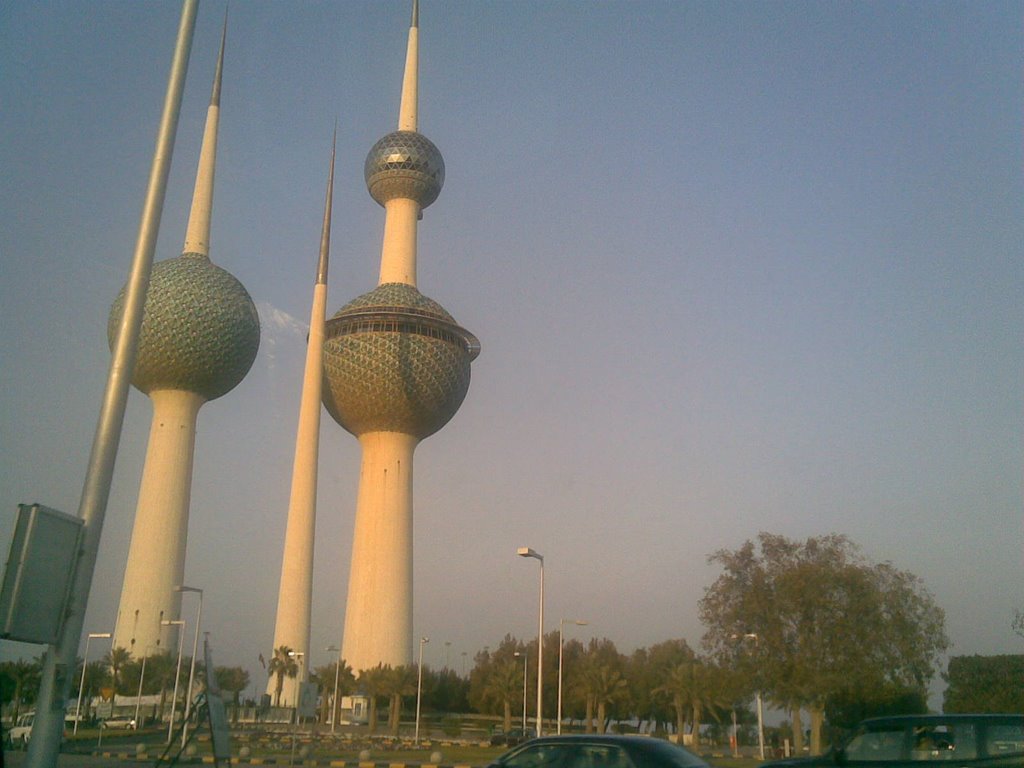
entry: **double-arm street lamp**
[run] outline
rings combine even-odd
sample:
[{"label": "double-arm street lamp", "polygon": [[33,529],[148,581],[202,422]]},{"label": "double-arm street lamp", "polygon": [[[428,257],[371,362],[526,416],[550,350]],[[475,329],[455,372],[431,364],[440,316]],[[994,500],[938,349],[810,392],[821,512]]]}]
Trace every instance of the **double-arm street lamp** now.
[{"label": "double-arm street lamp", "polygon": [[85,682],[90,640],[94,638],[112,638],[112,633],[88,633],[84,652],[83,663],[83,667],[79,690],[73,733],[77,735],[78,726],[81,719],[81,709],[82,699]]},{"label": "double-arm street lamp", "polygon": [[[184,749],[187,743],[188,723],[191,710],[191,700],[193,687],[201,619],[203,596],[203,589],[182,585],[174,586],[174,591],[181,593],[189,592],[198,594],[199,598],[196,619],[188,688],[186,694],[186,698],[184,714],[182,740],[182,749]],[[212,673],[212,669],[207,672]]]},{"label": "double-arm street lamp", "polygon": [[520,547],[517,551],[518,555],[525,558],[533,558],[539,560],[540,568],[539,612],[537,675],[537,706],[536,710],[537,736],[542,736],[542,698],[543,690],[542,686],[543,678],[543,639],[544,617],[544,557],[529,547]]},{"label": "double-arm street lamp", "polygon": [[419,743],[420,720],[423,667],[423,653],[424,645],[429,642],[429,638],[425,637],[421,637],[419,641],[418,674],[417,688],[416,711],[414,741],[415,745]]},{"label": "double-arm street lamp", "polygon": [[562,693],[563,687],[562,683],[563,677],[563,636],[565,623],[571,623],[580,626],[586,626],[588,622],[577,619],[566,619],[562,618],[559,623],[559,646],[558,669],[557,722],[556,733],[560,735],[562,727]]}]

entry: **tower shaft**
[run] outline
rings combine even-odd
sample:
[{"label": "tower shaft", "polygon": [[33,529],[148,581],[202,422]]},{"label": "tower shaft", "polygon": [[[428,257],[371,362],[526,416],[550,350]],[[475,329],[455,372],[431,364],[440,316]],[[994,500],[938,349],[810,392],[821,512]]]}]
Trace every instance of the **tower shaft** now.
[{"label": "tower shaft", "polygon": [[405,198],[395,198],[385,203],[385,221],[379,283],[404,283],[416,287],[417,232],[420,209],[416,201]]},{"label": "tower shaft", "polygon": [[412,663],[413,456],[418,440],[415,436],[393,432],[368,432],[359,437],[362,454],[344,632],[341,655],[354,670],[368,669],[382,663],[394,666]]},{"label": "tower shaft", "polygon": [[173,589],[183,581],[197,414],[205,399],[196,393],[172,390],[158,390],[150,393],[153,406],[153,416],[122,592],[112,646],[128,649],[138,660],[160,649],[173,648],[176,635],[176,627],[163,627],[160,621],[178,618],[181,598]]}]

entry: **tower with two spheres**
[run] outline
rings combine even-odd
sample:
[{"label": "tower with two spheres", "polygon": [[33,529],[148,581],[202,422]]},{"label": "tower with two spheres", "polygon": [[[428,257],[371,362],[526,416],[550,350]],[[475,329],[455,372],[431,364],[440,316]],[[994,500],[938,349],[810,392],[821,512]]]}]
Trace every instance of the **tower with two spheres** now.
[{"label": "tower with two spheres", "polygon": [[412,662],[413,454],[419,442],[442,428],[455,414],[469,389],[471,361],[480,353],[479,342],[440,305],[417,290],[417,227],[424,209],[437,199],[444,181],[444,161],[437,147],[417,130],[418,5],[413,3],[397,131],[388,133],[372,147],[365,162],[364,175],[370,195],[386,210],[378,287],[347,303],[325,324],[323,402],[332,417],[360,441],[362,455],[341,655],[356,672],[382,664],[397,666]]}]

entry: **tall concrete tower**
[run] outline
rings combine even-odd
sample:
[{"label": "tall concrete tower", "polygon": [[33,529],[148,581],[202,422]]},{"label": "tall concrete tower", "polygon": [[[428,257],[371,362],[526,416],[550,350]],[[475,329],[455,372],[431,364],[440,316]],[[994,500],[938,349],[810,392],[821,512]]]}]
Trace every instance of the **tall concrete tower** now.
[{"label": "tall concrete tower", "polygon": [[[165,647],[177,636],[160,621],[178,619],[181,596],[173,589],[183,581],[196,422],[199,407],[233,389],[249,371],[259,347],[260,331],[257,310],[241,282],[209,261],[209,241],[224,44],[223,35],[205,128],[192,205],[182,256],[154,264],[147,296],[132,384],[152,399],[153,417],[113,642],[114,647],[126,647],[137,659]],[[123,288],[111,309],[107,330],[111,344],[122,316],[125,293]]]},{"label": "tall concrete tower", "polygon": [[342,657],[357,671],[383,664],[402,665],[412,662],[413,454],[418,442],[442,428],[456,412],[469,389],[470,363],[481,350],[476,338],[458,325],[444,307],[420,293],[416,287],[417,225],[423,210],[438,197],[444,180],[444,163],[438,148],[417,130],[418,6],[414,0],[397,131],[385,135],[370,149],[363,171],[370,194],[386,211],[378,287],[348,303],[326,323],[323,402],[333,418],[360,441],[362,456],[342,651]]},{"label": "tall concrete tower", "polygon": [[[308,674],[314,541],[317,489],[319,436],[323,372],[323,350],[335,153],[332,149],[318,264],[314,286],[309,332],[296,439],[291,490],[285,538],[273,649],[285,646],[301,654],[306,661],[301,666],[303,677]],[[274,704],[291,708],[297,704],[298,684],[301,678],[284,677],[279,703]],[[272,696],[276,694],[276,679],[270,676],[266,692]]]}]

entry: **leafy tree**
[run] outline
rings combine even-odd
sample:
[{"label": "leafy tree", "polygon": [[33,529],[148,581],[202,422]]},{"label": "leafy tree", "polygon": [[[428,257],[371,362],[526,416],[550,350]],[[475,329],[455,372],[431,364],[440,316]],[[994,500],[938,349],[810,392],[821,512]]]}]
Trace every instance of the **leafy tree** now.
[{"label": "leafy tree", "polygon": [[235,667],[214,667],[214,676],[220,689],[231,693],[234,706],[233,717],[237,723],[238,711],[240,703],[240,693],[250,685],[250,673],[241,666]]},{"label": "leafy tree", "polygon": [[469,712],[468,692],[469,684],[467,680],[459,676],[453,669],[447,668],[437,672],[424,668],[424,699],[433,709],[443,712]]},{"label": "leafy tree", "polygon": [[677,719],[677,732],[683,734],[688,714],[694,746],[700,745],[700,727],[704,721],[703,716],[705,712],[712,713],[718,721],[718,714],[728,708],[735,699],[735,675],[711,661],[695,658],[685,661],[670,669],[663,685],[656,689],[671,696]]},{"label": "leafy tree", "polygon": [[[744,658],[748,678],[778,704],[792,711],[795,744],[802,745],[800,709],[805,706],[810,714],[811,754],[820,754],[825,707],[831,697],[867,692],[891,685],[923,691],[934,673],[938,657],[948,644],[944,629],[944,615],[918,578],[887,563],[873,564],[865,560],[856,546],[844,536],[833,534],[799,542],[762,532],[755,544],[749,541],[736,551],[719,550],[708,561],[720,565],[724,571],[706,591],[699,605],[701,619],[707,629],[702,642],[721,659]],[[737,658],[736,645],[745,635],[757,638]]]},{"label": "leafy tree", "polygon": [[[470,705],[483,714],[503,714],[506,730],[511,727],[511,713],[514,703],[522,701],[524,687],[522,658],[515,655],[527,652],[526,646],[511,635],[506,635],[494,653],[487,649],[476,655],[474,668],[471,672],[468,695]],[[535,651],[533,656],[528,658],[536,659]]]},{"label": "leafy tree", "polygon": [[275,649],[268,665],[268,674],[276,678],[274,706],[280,706],[280,699],[283,688],[285,677],[294,678],[298,675],[298,665],[292,654],[294,650],[285,644]]},{"label": "leafy tree", "polygon": [[944,695],[943,711],[947,713],[1005,713],[1024,712],[1024,687],[1021,683],[1024,678],[1024,655],[1000,655],[986,656],[951,656],[944,678],[948,685]]}]

